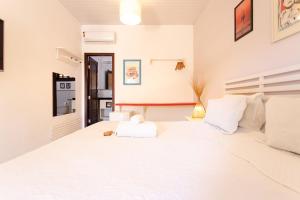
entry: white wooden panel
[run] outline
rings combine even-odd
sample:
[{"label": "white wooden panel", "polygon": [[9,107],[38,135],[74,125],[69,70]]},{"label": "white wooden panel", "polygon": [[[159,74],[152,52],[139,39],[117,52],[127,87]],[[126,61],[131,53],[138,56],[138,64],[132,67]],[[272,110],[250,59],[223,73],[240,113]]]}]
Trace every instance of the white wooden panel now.
[{"label": "white wooden panel", "polygon": [[226,91],[227,94],[252,94],[262,92],[262,90],[258,88],[256,89],[247,89],[233,90]]},{"label": "white wooden panel", "polygon": [[266,73],[261,73],[260,76],[268,76],[280,74],[291,72],[295,71],[299,71],[300,69],[300,65],[292,65],[294,66],[285,67],[269,71],[265,72]]},{"label": "white wooden panel", "polygon": [[81,129],[81,119],[79,118],[71,118],[63,120],[62,120],[59,122],[57,122],[53,125],[52,130],[52,134],[51,139],[54,140],[58,139],[62,137],[72,133],[80,129]]},{"label": "white wooden panel", "polygon": [[260,84],[260,82],[259,81],[255,81],[255,82],[244,83],[231,85],[226,85],[226,89],[243,88],[244,87],[259,86]]},{"label": "white wooden panel", "polygon": [[[300,92],[300,65],[294,65],[296,66],[291,66],[277,69],[261,73],[243,77],[231,80],[225,83],[225,92],[228,94],[249,94],[261,92],[261,93],[284,92],[293,91]],[[271,86],[272,83],[275,86]],[[256,86],[257,88],[252,88]]]},{"label": "white wooden panel", "polygon": [[241,78],[234,79],[226,82],[227,85],[230,84],[238,83],[241,82],[254,80],[255,82],[255,78],[256,79],[260,77],[256,75],[251,75],[249,76],[248,76]]},{"label": "white wooden panel", "polygon": [[273,78],[266,80],[263,82],[265,85],[267,84],[282,83],[294,81],[296,81],[300,80],[300,74],[296,75],[294,75],[283,77],[277,78]]},{"label": "white wooden panel", "polygon": [[266,87],[263,89],[263,92],[278,92],[293,91],[300,91],[300,83],[299,85],[294,85],[282,86]]}]

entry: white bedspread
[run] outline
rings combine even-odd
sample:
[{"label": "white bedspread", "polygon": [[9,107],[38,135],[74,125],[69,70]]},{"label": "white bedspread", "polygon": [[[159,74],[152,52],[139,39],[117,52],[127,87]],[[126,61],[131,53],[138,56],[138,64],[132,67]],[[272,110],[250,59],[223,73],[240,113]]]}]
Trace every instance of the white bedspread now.
[{"label": "white bedspread", "polygon": [[[281,170],[279,166],[271,166],[265,163],[274,163],[275,155],[279,155],[278,159],[292,163],[285,163],[283,167],[300,163],[300,157],[278,151],[265,146],[255,140],[255,134],[242,132],[238,134],[225,136],[210,126],[197,122],[163,122],[158,124],[158,137],[148,139],[134,138],[103,137],[103,131],[114,129],[117,124],[111,123],[100,123],[75,133],[11,161],[0,165],[0,199],[7,200],[300,200],[298,180],[291,181],[291,173],[297,178],[300,174],[299,170],[282,174],[276,177],[277,172]],[[264,159],[270,159],[270,162],[265,162]],[[269,154],[273,154],[271,158],[267,158]],[[291,162],[288,158],[295,159]],[[254,148],[250,148],[253,144]]]}]

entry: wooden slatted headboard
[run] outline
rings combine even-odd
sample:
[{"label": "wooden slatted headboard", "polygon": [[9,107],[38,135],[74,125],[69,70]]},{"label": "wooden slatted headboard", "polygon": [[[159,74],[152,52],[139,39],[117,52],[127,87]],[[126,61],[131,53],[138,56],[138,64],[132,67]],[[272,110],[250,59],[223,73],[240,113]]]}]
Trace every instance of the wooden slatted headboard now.
[{"label": "wooden slatted headboard", "polygon": [[244,94],[263,93],[272,95],[281,94],[291,94],[291,95],[295,94],[300,95],[300,65],[293,66],[276,69],[269,71],[240,78],[231,80],[225,83],[225,93],[230,94]]}]

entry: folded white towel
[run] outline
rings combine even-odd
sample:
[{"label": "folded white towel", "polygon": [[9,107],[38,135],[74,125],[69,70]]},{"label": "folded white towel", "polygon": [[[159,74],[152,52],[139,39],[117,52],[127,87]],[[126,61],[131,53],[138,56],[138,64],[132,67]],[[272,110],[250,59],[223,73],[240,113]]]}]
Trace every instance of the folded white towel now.
[{"label": "folded white towel", "polygon": [[133,116],[130,118],[131,123],[136,124],[143,123],[144,121],[144,116],[142,115],[138,114]]},{"label": "folded white towel", "polygon": [[116,130],[116,135],[120,137],[136,137],[145,138],[156,137],[157,133],[157,128],[155,123],[151,122],[147,122],[136,124],[134,124],[130,122],[120,122]]}]

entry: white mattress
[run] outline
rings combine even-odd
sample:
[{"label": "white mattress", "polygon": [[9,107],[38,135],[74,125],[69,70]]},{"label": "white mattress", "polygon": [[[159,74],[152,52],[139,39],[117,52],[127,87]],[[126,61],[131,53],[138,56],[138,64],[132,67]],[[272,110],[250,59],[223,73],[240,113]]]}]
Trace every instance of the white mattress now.
[{"label": "white mattress", "polygon": [[[116,123],[100,123],[75,133],[18,158],[0,165],[0,199],[9,200],[126,200],[251,200],[300,200],[299,189],[300,174],[299,170],[294,170],[299,164],[300,160],[299,156],[279,151],[266,146],[257,140],[257,133],[247,133],[241,130],[238,134],[227,136],[223,135],[217,130],[205,124],[197,122],[160,122],[158,125],[159,137],[150,139],[140,139],[109,137],[103,137],[103,131],[114,129]],[[281,165],[281,161],[288,162]],[[294,171],[285,171],[285,169]]]}]

